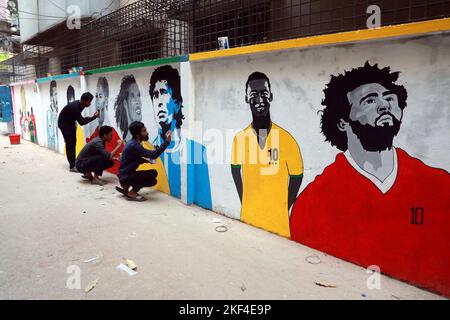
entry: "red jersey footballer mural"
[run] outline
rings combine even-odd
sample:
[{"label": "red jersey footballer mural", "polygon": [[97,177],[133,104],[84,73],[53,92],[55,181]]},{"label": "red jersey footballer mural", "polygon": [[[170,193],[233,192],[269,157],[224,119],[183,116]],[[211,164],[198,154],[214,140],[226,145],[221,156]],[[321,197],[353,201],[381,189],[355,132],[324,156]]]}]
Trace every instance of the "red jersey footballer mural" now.
[{"label": "red jersey footballer mural", "polygon": [[341,150],[334,163],[327,167],[298,197],[293,208],[290,222],[291,238],[303,244],[365,267],[376,265],[385,274],[437,292],[450,297],[450,216],[450,174],[445,170],[431,167],[409,155],[407,151],[394,146],[393,141],[401,128],[403,115],[407,105],[407,90],[397,83],[399,72],[391,72],[390,67],[380,68],[367,62],[364,66],[333,76],[324,91],[323,110],[321,116],[321,128],[327,142]]}]

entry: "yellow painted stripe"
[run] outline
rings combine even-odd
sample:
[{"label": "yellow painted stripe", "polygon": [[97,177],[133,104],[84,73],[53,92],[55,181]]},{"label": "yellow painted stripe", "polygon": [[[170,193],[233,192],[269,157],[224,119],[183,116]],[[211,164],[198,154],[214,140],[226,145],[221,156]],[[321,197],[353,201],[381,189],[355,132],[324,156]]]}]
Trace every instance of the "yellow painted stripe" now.
[{"label": "yellow painted stripe", "polygon": [[427,33],[447,31],[450,30],[450,18],[439,19],[389,26],[373,29],[368,29],[339,33],[307,37],[246,46],[233,48],[229,49],[190,54],[188,60],[194,61],[240,55],[267,52],[271,51],[307,47],[354,42],[412,35],[418,35]]}]

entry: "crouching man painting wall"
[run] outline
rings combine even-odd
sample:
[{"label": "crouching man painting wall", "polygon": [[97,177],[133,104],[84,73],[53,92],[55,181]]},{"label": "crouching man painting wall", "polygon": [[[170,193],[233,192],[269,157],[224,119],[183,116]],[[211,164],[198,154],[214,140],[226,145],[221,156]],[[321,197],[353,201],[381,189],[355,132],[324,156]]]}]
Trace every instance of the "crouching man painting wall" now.
[{"label": "crouching man painting wall", "polygon": [[448,270],[450,259],[450,199],[448,195],[450,188],[450,176],[447,171],[431,167],[409,155],[407,151],[394,146],[393,139],[401,130],[403,115],[407,108],[407,89],[397,83],[399,72],[391,72],[390,67],[380,68],[367,62],[364,66],[333,76],[324,90],[325,98],[322,103],[321,128],[327,142],[341,150],[334,163],[327,167],[298,197],[294,205],[290,222],[292,239],[306,245],[363,266],[378,265],[383,273],[450,296],[450,274]]}]

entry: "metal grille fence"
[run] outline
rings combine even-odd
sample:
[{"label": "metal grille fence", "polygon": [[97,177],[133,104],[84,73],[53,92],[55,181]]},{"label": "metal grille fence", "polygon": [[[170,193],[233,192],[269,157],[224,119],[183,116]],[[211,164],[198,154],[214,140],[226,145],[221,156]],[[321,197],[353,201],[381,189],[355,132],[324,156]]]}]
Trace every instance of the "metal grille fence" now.
[{"label": "metal grille fence", "polygon": [[82,21],[81,29],[69,30],[65,22],[37,37],[24,46],[22,53],[0,64],[0,73],[12,82],[65,73],[72,67],[82,67],[86,70],[205,51],[218,49],[218,38],[226,36],[229,40],[230,47],[234,47],[300,37],[355,30],[365,29],[368,17],[367,8],[371,5],[378,5],[381,10],[381,26],[391,25],[446,17],[450,17],[450,0],[258,0],[141,0],[93,21]]}]

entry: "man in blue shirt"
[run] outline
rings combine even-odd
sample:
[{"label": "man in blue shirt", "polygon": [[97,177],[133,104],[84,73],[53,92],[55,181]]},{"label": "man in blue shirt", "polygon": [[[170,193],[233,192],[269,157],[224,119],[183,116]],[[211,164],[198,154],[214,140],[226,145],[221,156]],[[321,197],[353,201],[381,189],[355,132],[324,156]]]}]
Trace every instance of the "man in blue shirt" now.
[{"label": "man in blue shirt", "polygon": [[172,134],[170,130],[165,134],[165,141],[155,150],[146,150],[141,144],[141,142],[149,140],[149,135],[145,126],[142,122],[136,121],[129,126],[129,131],[132,137],[132,138],[126,145],[122,153],[120,167],[118,176],[121,187],[116,187],[116,190],[125,195],[128,200],[137,201],[144,201],[147,199],[137,193],[144,187],[151,187],[157,184],[157,171],[155,170],[136,171],[139,166],[143,163],[149,162],[158,158],[170,144]]}]

